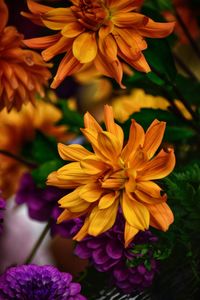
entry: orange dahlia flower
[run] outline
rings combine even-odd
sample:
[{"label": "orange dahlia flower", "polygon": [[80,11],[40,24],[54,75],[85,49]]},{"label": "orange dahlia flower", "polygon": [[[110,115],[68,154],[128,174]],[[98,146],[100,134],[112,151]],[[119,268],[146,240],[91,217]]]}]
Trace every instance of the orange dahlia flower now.
[{"label": "orange dahlia flower", "polygon": [[149,72],[150,68],[142,52],[148,47],[144,37],[157,38],[165,37],[171,33],[174,27],[174,22],[168,23],[158,23],[143,15],[137,12],[142,4],[143,0],[71,0],[72,4],[70,7],[60,8],[54,8],[45,6],[37,3],[31,0],[27,0],[28,7],[32,14],[28,13],[22,13],[36,23],[58,32],[54,35],[26,40],[23,42],[29,47],[39,49],[44,49],[42,55],[45,61],[48,61],[58,54],[65,53],[65,54],[58,68],[57,73],[51,86],[52,88],[56,88],[63,81],[65,77],[73,74],[79,71],[87,64],[92,64],[101,74],[115,79],[122,86],[123,67],[122,60],[141,72]]},{"label": "orange dahlia flower", "polygon": [[[200,15],[200,11],[198,10],[194,10],[191,6],[191,1],[189,0],[173,0],[173,3],[177,11],[181,17],[193,39],[197,40],[200,36],[200,30],[197,17]],[[176,22],[175,31],[179,39],[179,42],[183,44],[189,44],[189,41],[184,31],[181,26],[178,22]],[[176,17],[174,16],[172,12],[166,10],[163,14],[167,21],[176,21]]]},{"label": "orange dahlia flower", "polygon": [[162,140],[165,129],[165,123],[155,120],[150,126],[145,134],[143,128],[133,120],[131,125],[129,139],[124,147],[124,138],[122,128],[114,122],[112,108],[106,104],[104,111],[106,130],[103,130],[93,117],[87,112],[84,117],[85,127],[82,132],[93,147],[94,153],[87,150],[80,145],[68,145],[58,144],[59,153],[62,159],[73,162],[64,166],[57,171],[50,174],[46,184],[57,186],[63,188],[73,188],[74,190],[59,200],[59,204],[64,210],[58,219],[59,222],[84,215],[86,216],[84,225],[74,238],[78,241],[82,239],[88,234],[96,236],[106,231],[112,227],[115,221],[119,207],[121,207],[126,222],[124,236],[126,247],[138,231],[148,229],[150,225],[165,232],[173,221],[173,215],[170,209],[166,203],[167,198],[166,193],[162,194],[162,189],[152,180],[157,180],[163,178],[173,171],[175,164],[175,157],[173,149],[162,150],[154,157]]},{"label": "orange dahlia flower", "polygon": [[37,53],[31,50],[23,49],[23,35],[20,34],[14,26],[6,26],[8,19],[8,10],[3,0],[0,0],[0,71],[0,110],[2,110],[5,106],[9,112],[14,107],[18,110],[20,110],[23,103],[34,102],[34,98],[36,93],[40,94],[40,96],[44,96],[43,87],[47,82],[51,75],[51,74],[47,68],[47,64],[44,63],[42,57]]},{"label": "orange dahlia flower", "polygon": [[[0,113],[0,150],[5,150],[15,155],[20,156],[22,150],[26,143],[34,140],[37,129],[38,130],[46,135],[55,137],[57,141],[65,142],[68,139],[73,137],[67,131],[67,127],[62,125],[55,125],[62,117],[61,111],[52,104],[42,101],[36,101],[35,106],[30,103],[22,107],[21,111],[16,113],[15,109],[8,113],[5,108]],[[0,190],[2,190],[4,197],[7,198],[14,194],[18,186],[19,181],[23,173],[28,171],[28,167],[12,158],[0,154]]]}]

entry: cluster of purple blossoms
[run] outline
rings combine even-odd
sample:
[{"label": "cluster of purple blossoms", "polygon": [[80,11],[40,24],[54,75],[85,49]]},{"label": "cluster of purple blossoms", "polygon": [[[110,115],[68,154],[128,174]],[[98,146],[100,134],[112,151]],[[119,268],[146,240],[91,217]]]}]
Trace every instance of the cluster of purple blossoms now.
[{"label": "cluster of purple blossoms", "polygon": [[20,186],[16,194],[15,200],[18,205],[25,203],[27,205],[30,218],[42,222],[46,222],[51,221],[51,234],[54,235],[58,234],[63,237],[70,238],[76,234],[82,225],[82,220],[76,219],[64,222],[61,224],[56,224],[56,220],[62,211],[58,206],[58,200],[66,194],[66,190],[53,187],[49,186],[42,188],[37,187],[35,183],[31,174],[27,173],[23,175],[20,184]]},{"label": "cluster of purple blossoms", "polygon": [[86,298],[80,294],[81,288],[80,284],[72,282],[72,278],[71,274],[57,271],[59,270],[52,266],[23,265],[22,266],[14,267],[9,268],[4,274],[0,276],[0,299],[5,300],[17,299],[38,300],[55,300],[53,299],[62,300],[86,300]]},{"label": "cluster of purple blossoms", "polygon": [[[77,243],[75,250],[76,255],[83,259],[89,259],[92,265],[100,272],[110,272],[112,283],[122,290],[124,293],[128,294],[140,291],[151,286],[155,275],[158,269],[158,263],[154,258],[154,254],[152,246],[159,240],[149,231],[139,232],[127,248],[124,248],[124,230],[125,222],[120,211],[115,224],[111,229],[97,237],[88,236],[82,241]],[[71,238],[76,234],[83,224],[83,220],[79,218],[64,222],[58,225],[56,223],[57,218],[62,211],[58,207],[57,201],[66,194],[66,190],[64,190],[53,187],[38,188],[30,174],[25,174],[22,178],[19,190],[16,195],[16,202],[19,204],[26,203],[28,207],[29,216],[33,219],[40,221],[49,221],[51,218],[51,231],[52,235],[58,234],[66,238]]]},{"label": "cluster of purple blossoms", "polygon": [[110,271],[112,283],[122,290],[124,293],[128,294],[144,290],[145,288],[150,287],[158,268],[158,264],[153,255],[152,245],[156,243],[158,239],[149,231],[142,232],[138,233],[134,239],[127,248],[124,248],[124,240],[123,236],[124,228],[124,221],[120,212],[113,228],[97,237],[87,237],[76,245],[75,254],[84,259],[89,259],[94,267],[101,272]]},{"label": "cluster of purple blossoms", "polygon": [[5,202],[3,198],[1,196],[1,191],[0,193],[0,235],[2,233],[3,225],[2,227],[3,222],[3,218],[5,207]]}]

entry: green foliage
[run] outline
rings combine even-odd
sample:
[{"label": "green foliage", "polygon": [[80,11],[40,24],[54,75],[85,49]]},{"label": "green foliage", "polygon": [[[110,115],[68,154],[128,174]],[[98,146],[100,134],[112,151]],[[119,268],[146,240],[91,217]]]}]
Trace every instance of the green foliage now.
[{"label": "green foliage", "polygon": [[[146,129],[150,126],[151,122],[156,119],[164,121],[167,123],[164,140],[171,143],[180,141],[182,142],[191,138],[195,136],[196,135],[195,131],[191,128],[186,126],[185,123],[176,118],[170,111],[166,111],[158,109],[142,109],[141,112],[135,113],[130,117],[133,118]],[[120,126],[124,127],[123,128],[125,132],[125,137],[128,138],[128,134],[130,126],[130,120],[129,120]]]},{"label": "green foliage", "polygon": [[159,11],[166,11],[173,10],[173,5],[171,0],[146,0],[145,3],[145,5],[149,5],[148,6],[155,9]]},{"label": "green foliage", "polygon": [[171,244],[171,255],[162,265],[161,274],[158,276],[152,289],[152,299],[159,300],[166,300],[170,299],[179,300],[185,299],[190,300],[198,299],[200,282],[200,263],[199,259],[200,255],[200,247],[199,249],[200,238],[200,163],[186,165],[182,172],[175,172],[169,177],[164,180],[164,186],[168,196],[168,203],[174,212],[175,220],[167,233],[161,234],[161,238],[168,239]]},{"label": "green foliage", "polygon": [[46,162],[42,164],[37,168],[32,171],[32,175],[34,179],[34,180],[38,187],[44,188],[47,185],[45,184],[48,176],[51,172],[55,171],[63,165],[62,161],[58,159],[57,160],[55,159],[56,160],[51,160]]},{"label": "green foliage", "polygon": [[58,104],[63,113],[63,118],[60,124],[68,125],[69,126],[69,130],[76,133],[80,133],[80,128],[84,127],[83,118],[77,111],[73,110],[70,109],[68,104],[66,100],[59,100],[59,102]]}]

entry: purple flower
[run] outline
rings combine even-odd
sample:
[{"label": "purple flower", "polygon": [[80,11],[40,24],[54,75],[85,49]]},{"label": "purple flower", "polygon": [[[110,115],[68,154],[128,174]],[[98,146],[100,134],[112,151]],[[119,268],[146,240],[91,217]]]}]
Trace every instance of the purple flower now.
[{"label": "purple flower", "polygon": [[124,221],[120,212],[113,228],[97,237],[90,236],[76,244],[75,252],[80,258],[89,259],[96,269],[101,272],[110,272],[113,283],[126,293],[130,293],[143,290],[151,285],[159,264],[153,257],[153,253],[152,246],[157,242],[157,238],[150,231],[140,232],[138,233],[128,248],[124,248],[124,240],[123,236],[124,228]]},{"label": "purple flower", "polygon": [[72,282],[72,278],[71,274],[67,273],[59,272],[54,266],[23,265],[22,266],[14,267],[9,268],[4,274],[0,276],[0,299],[5,300],[15,299],[40,300],[55,300],[53,299],[62,300],[86,300],[86,298],[80,294],[81,288],[80,284]]},{"label": "purple flower", "polygon": [[3,218],[5,207],[5,202],[3,198],[1,196],[1,191],[0,193],[0,235],[2,233],[3,225],[2,227],[3,222]]},{"label": "purple flower", "polygon": [[15,200],[17,204],[21,204],[25,203],[28,208],[28,213],[31,218],[38,221],[47,222],[51,219],[51,234],[53,235],[58,234],[65,238],[69,238],[74,235],[78,232],[82,225],[82,221],[79,219],[64,222],[58,225],[56,223],[57,218],[62,211],[58,206],[58,200],[66,194],[66,190],[60,189],[53,187],[49,186],[42,188],[37,187],[35,183],[31,174],[27,173],[23,175],[20,184],[20,186],[16,194]]}]

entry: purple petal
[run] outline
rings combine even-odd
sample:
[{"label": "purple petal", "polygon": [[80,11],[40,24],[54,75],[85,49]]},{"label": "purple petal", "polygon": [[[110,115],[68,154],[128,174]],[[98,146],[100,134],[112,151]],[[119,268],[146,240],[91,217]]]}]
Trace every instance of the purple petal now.
[{"label": "purple petal", "polygon": [[120,259],[122,256],[123,252],[123,248],[121,247],[121,243],[117,242],[119,241],[112,240],[107,244],[106,249],[106,251],[109,256],[114,259]]}]

